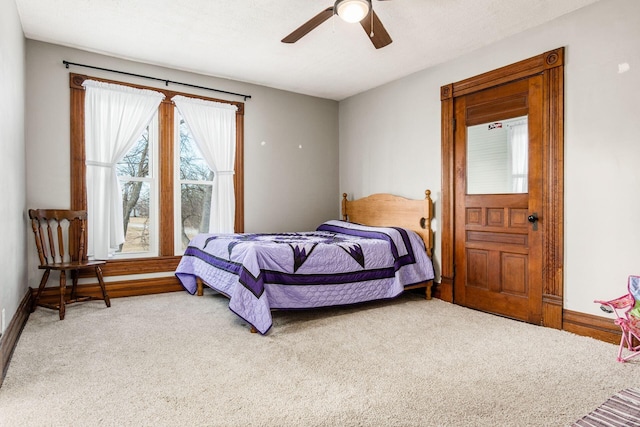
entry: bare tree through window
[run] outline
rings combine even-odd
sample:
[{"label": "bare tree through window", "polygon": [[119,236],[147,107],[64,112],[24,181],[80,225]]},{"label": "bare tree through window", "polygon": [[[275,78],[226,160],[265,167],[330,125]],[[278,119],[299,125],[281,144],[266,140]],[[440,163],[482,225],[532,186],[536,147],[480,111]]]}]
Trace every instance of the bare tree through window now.
[{"label": "bare tree through window", "polygon": [[211,209],[212,185],[214,174],[203,158],[191,134],[185,121],[180,116],[179,121],[180,147],[180,174],[181,196],[181,232],[182,248],[185,248],[192,237],[199,233],[208,231]]},{"label": "bare tree through window", "polygon": [[[123,223],[125,234],[125,243],[121,245],[120,253],[146,252],[150,251],[150,228],[153,217],[151,213],[151,202],[153,177],[151,168],[153,144],[148,126],[135,144],[117,165],[117,171],[121,184],[123,199]],[[208,231],[211,209],[212,185],[214,174],[203,158],[184,120],[179,116],[179,160],[180,210],[180,239],[184,250],[192,237],[199,233]]]},{"label": "bare tree through window", "polygon": [[123,201],[123,223],[125,235],[125,242],[121,246],[119,252],[145,252],[149,250],[150,202],[151,191],[149,179],[150,175],[150,142],[148,126],[139,139],[129,151],[117,165],[117,173],[121,182]]}]

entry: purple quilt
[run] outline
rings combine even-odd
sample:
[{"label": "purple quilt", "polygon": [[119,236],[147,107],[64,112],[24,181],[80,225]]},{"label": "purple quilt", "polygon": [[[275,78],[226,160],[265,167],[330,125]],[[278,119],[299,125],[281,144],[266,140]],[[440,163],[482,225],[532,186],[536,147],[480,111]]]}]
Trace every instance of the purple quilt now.
[{"label": "purple quilt", "polygon": [[175,272],[185,289],[193,294],[196,290],[196,276],[213,289],[230,297],[229,308],[264,335],[272,326],[271,309],[296,309],[348,304],[394,297],[400,294],[406,286],[431,280],[434,276],[431,260],[427,257],[422,239],[414,232],[401,228],[371,227],[340,221],[327,221],[314,232],[267,234],[199,234],[191,240]]}]

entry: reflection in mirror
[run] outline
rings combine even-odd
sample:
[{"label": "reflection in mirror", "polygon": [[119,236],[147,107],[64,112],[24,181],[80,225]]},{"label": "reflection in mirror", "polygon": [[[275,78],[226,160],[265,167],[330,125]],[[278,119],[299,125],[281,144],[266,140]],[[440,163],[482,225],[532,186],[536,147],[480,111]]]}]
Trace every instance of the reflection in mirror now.
[{"label": "reflection in mirror", "polygon": [[467,194],[495,194],[528,193],[528,122],[527,115],[515,118],[471,126],[467,127]]}]

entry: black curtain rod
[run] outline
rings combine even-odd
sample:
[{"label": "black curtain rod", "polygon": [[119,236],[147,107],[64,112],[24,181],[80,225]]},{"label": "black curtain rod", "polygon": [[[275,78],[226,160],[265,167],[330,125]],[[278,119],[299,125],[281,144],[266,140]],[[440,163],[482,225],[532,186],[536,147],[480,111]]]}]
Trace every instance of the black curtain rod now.
[{"label": "black curtain rod", "polygon": [[216,89],[185,83],[164,79],[132,73],[110,69],[99,67],[76,63],[70,62],[63,59],[63,63],[67,69],[71,65],[88,68],[110,72],[132,76],[153,80],[165,82],[165,85],[168,87],[169,83],[181,85],[194,88],[202,89],[235,96],[243,97],[245,101],[252,96],[243,94],[237,93]]}]

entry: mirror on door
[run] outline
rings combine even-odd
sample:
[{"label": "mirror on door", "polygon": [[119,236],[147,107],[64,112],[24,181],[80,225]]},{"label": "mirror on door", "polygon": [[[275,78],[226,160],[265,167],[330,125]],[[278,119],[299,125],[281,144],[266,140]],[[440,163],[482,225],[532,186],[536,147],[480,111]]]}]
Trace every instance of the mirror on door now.
[{"label": "mirror on door", "polygon": [[467,127],[467,194],[499,194],[528,193],[528,116],[522,116],[514,118],[475,125]]}]

